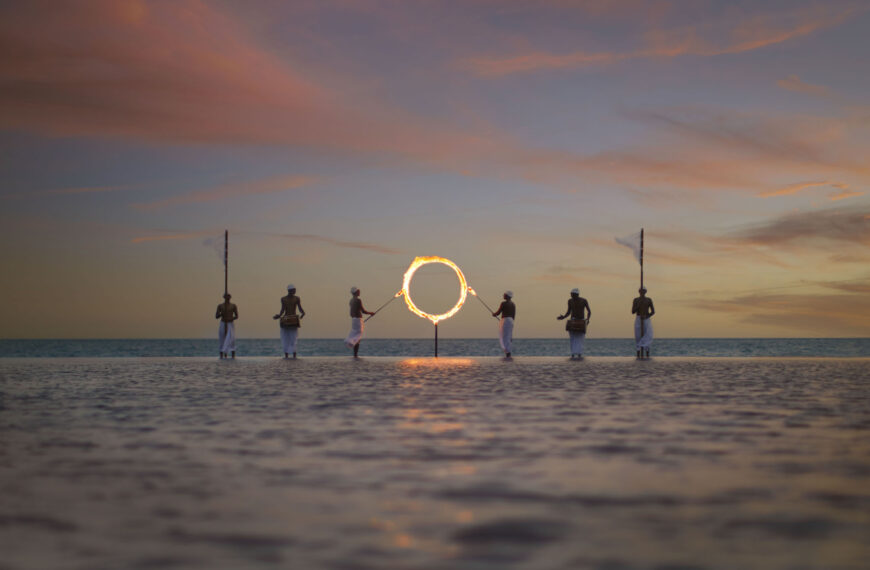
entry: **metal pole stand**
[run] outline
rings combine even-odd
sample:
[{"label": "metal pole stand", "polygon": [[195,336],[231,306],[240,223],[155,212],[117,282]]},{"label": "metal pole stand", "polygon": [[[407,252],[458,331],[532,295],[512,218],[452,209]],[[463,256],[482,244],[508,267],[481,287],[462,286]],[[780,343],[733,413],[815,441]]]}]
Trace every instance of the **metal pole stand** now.
[{"label": "metal pole stand", "polygon": [[438,356],[438,325],[436,322],[434,326],[435,330],[435,346],[434,355],[436,359]]}]

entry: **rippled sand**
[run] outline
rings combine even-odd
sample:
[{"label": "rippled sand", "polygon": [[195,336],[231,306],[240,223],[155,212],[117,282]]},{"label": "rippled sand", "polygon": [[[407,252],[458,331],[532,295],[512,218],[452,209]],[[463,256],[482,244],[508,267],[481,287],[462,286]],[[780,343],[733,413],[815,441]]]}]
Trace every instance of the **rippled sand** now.
[{"label": "rippled sand", "polygon": [[461,569],[531,568],[660,569],[859,569],[870,561],[870,359],[658,359],[647,362],[605,357],[576,363],[559,358],[474,359],[310,358],[295,362],[264,358],[225,362],[209,359],[0,359],[0,569],[132,568]]}]

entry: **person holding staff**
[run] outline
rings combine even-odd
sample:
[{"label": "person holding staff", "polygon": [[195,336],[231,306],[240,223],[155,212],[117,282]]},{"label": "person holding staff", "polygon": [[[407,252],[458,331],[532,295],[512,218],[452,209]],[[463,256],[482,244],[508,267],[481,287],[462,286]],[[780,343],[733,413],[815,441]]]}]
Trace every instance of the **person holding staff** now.
[{"label": "person holding staff", "polygon": [[499,324],[499,339],[500,345],[505,354],[506,359],[511,359],[512,341],[512,335],[516,310],[514,302],[512,301],[513,293],[508,290],[503,295],[504,300],[496,311],[492,313],[495,318],[501,316]]},{"label": "person holding staff", "polygon": [[350,309],[350,316],[352,320],[350,332],[344,342],[348,348],[353,348],[353,352],[354,358],[358,358],[359,345],[363,334],[364,327],[362,318],[363,314],[370,315],[374,315],[374,312],[367,311],[364,307],[360,298],[360,290],[356,287],[352,287],[350,290],[352,297],[349,303]]},{"label": "person holding staff", "polygon": [[221,319],[219,331],[219,346],[221,359],[227,358],[230,353],[233,359],[235,358],[235,347],[234,320],[239,318],[237,306],[230,302],[231,296],[229,293],[224,293],[224,303],[218,305],[216,311],[215,318]]},{"label": "person holding staff", "polygon": [[[272,318],[280,321],[280,335],[285,359],[289,358],[289,354],[292,354],[293,359],[297,359],[296,349],[298,334],[298,330],[301,325],[301,318],[305,316],[305,312],[301,304],[301,300],[296,294],[296,287],[291,284],[287,286],[288,295],[281,298],[281,311]],[[297,315],[297,308],[299,309],[301,315]]]},{"label": "person holding staff", "polygon": [[644,358],[644,351],[646,358],[649,358],[649,354],[653,337],[653,328],[650,319],[655,313],[653,302],[651,298],[646,297],[646,288],[641,287],[639,290],[640,296],[634,299],[632,305],[632,314],[636,314],[635,325],[636,352],[638,360]]},{"label": "person holding staff", "polygon": [[558,320],[562,320],[570,316],[569,320],[566,324],[566,329],[569,333],[571,354],[571,360],[578,359],[583,360],[583,341],[585,340],[586,328],[591,318],[591,309],[586,299],[579,296],[579,289],[575,288],[571,290],[566,313],[557,317]]}]

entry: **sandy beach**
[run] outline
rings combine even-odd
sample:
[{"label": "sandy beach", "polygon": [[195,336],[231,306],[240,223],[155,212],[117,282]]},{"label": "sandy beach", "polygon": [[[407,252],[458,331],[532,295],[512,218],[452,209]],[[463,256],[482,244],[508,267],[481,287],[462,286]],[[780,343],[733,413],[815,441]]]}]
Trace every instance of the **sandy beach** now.
[{"label": "sandy beach", "polygon": [[590,358],[580,363],[552,357],[517,358],[513,363],[494,358],[314,358],[291,361],[261,357],[222,363],[213,358],[0,359],[0,569],[235,568],[355,569],[517,568],[672,569],[859,569],[870,556],[870,359],[658,358],[645,363],[626,358]]}]

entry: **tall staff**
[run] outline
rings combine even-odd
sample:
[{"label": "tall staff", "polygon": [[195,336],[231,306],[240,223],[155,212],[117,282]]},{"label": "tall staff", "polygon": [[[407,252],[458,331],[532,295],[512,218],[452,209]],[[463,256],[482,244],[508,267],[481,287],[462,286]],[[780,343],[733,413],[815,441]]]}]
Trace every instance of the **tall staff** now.
[{"label": "tall staff", "polygon": [[[643,268],[644,241],[644,230],[645,229],[641,228],[640,235],[640,248],[639,252],[640,274],[640,289],[644,289]],[[641,338],[643,338],[645,334],[645,325],[644,320],[642,317],[640,321],[641,329]]]},{"label": "tall staff", "polygon": [[[633,252],[640,265],[640,288],[644,289],[643,261],[644,247],[644,230],[642,227],[639,234],[633,234],[629,236],[615,238],[616,242],[631,249]],[[641,337],[643,337],[645,333],[644,319],[641,319]]]},{"label": "tall staff", "polygon": [[644,230],[645,229],[641,228],[640,235],[640,251],[639,255],[640,271],[640,288],[642,289],[644,288],[643,267],[644,242]]},{"label": "tall staff", "polygon": [[225,277],[225,296],[228,292],[228,230],[225,230],[225,242],[224,255]]}]

